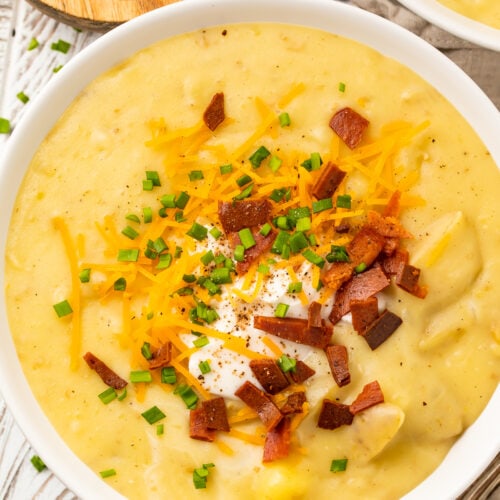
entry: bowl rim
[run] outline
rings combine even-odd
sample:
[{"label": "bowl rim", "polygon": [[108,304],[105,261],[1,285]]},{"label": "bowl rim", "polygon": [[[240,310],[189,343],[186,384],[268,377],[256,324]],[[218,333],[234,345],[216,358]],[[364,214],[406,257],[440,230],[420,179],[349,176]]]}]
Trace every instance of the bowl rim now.
[{"label": "bowl rim", "polygon": [[[4,256],[9,223],[17,191],[31,159],[39,144],[62,113],[84,87],[97,76],[142,48],[161,39],[206,27],[244,22],[269,22],[309,26],[359,41],[402,63],[424,78],[447,98],[473,127],[489,149],[496,163],[500,166],[500,144],[497,140],[497,132],[500,128],[500,114],[491,101],[466,74],[438,50],[400,26],[361,9],[337,1],[325,0],[186,0],[157,9],[127,22],[104,35],[79,53],[50,81],[33,102],[10,137],[0,165],[0,198],[3,208],[0,212],[0,246]],[[82,498],[123,498],[77,458],[54,430],[35,399],[23,374],[8,327],[5,299],[5,281],[3,271],[0,276],[0,389],[8,407],[33,447],[40,453],[48,466],[73,492]],[[413,500],[422,499],[431,494],[446,498],[458,496],[487,466],[500,448],[500,436],[488,436],[487,429],[495,425],[500,416],[500,385],[484,412],[457,443],[447,458],[434,473],[403,498]],[[459,460],[462,448],[471,449],[476,459],[474,465]],[[15,377],[16,385],[8,383]]]},{"label": "bowl rim", "polygon": [[397,0],[403,5],[426,20],[444,30],[458,37],[486,48],[500,52],[500,30],[487,25],[483,23],[467,17],[457,12],[435,0]]}]

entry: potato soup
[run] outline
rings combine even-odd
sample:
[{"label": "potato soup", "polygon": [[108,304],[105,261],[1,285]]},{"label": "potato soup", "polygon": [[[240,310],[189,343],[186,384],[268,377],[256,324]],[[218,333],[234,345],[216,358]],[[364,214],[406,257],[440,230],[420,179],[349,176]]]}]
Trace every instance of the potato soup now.
[{"label": "potato soup", "polygon": [[462,15],[479,22],[497,29],[500,29],[500,3],[496,0],[438,0],[440,3]]},{"label": "potato soup", "polygon": [[[259,499],[328,499],[334,492],[344,498],[397,499],[423,481],[441,462],[452,445],[483,410],[499,382],[500,330],[498,315],[500,268],[500,173],[488,151],[457,111],[435,90],[407,68],[358,43],[318,30],[278,24],[242,24],[209,28],[156,43],[99,77],[75,100],[37,150],[19,192],[10,227],[5,270],[9,322],[24,372],[45,413],[75,454],[117,491],[131,499],[190,498]],[[348,302],[340,317],[331,316],[346,286],[376,272],[386,282],[362,300]],[[355,262],[353,246],[371,220],[384,247],[368,263],[367,256]],[[231,232],[220,208],[250,207],[249,202],[261,203],[266,217],[259,208]],[[198,412],[212,399],[221,403],[227,428],[211,427]],[[284,388],[271,390],[252,367],[268,361],[278,369]],[[396,253],[407,255],[405,267],[419,281],[405,287],[387,262]],[[347,109],[363,127],[353,141],[333,122]],[[341,174],[333,191],[318,181],[328,167]],[[356,332],[357,310],[366,313],[365,300],[376,316]],[[350,264],[349,275],[334,287],[332,269]],[[295,339],[282,334],[287,321],[303,326]],[[379,320],[389,314],[394,328],[379,337]],[[271,235],[273,240],[248,261],[252,249]],[[319,331],[323,340],[302,337],[303,330]],[[301,365],[310,371],[298,378]],[[271,424],[267,410],[277,417]]]}]

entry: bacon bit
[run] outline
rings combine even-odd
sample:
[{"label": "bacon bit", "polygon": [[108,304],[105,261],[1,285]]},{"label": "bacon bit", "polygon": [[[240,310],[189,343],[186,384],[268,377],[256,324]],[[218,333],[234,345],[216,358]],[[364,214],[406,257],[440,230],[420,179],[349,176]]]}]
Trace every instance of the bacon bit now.
[{"label": "bacon bit", "polygon": [[350,383],[350,376],[348,364],[348,355],[347,348],[342,345],[330,345],[326,347],[325,351],[332,375],[338,386],[341,387]]},{"label": "bacon bit", "polygon": [[289,374],[294,383],[298,384],[302,384],[304,382],[309,378],[315,374],[315,370],[309,367],[307,364],[300,360],[296,360],[296,364],[295,371],[290,371]]},{"label": "bacon bit", "polygon": [[223,397],[217,397],[212,399],[203,401],[202,403],[202,407],[205,414],[206,425],[207,429],[228,432],[230,431],[225,402]]},{"label": "bacon bit", "polygon": [[387,275],[391,276],[395,276],[399,274],[402,270],[404,266],[408,263],[409,258],[409,254],[407,250],[402,248],[398,248],[389,256],[384,257],[380,262],[383,270]]},{"label": "bacon bit", "polygon": [[279,424],[273,429],[267,432],[264,445],[263,456],[263,462],[266,463],[287,457],[290,449],[291,435],[291,423],[289,418],[283,418]]},{"label": "bacon bit", "polygon": [[290,385],[288,380],[274,359],[268,358],[261,359],[252,359],[249,364],[251,369],[255,376],[266,392],[273,395],[280,392]]},{"label": "bacon bit", "polygon": [[159,347],[156,351],[152,353],[153,358],[148,361],[150,369],[154,369],[161,368],[168,365],[171,360],[172,350],[172,346],[171,342],[166,342]]},{"label": "bacon bit", "polygon": [[346,172],[340,169],[337,165],[332,162],[328,162],[321,170],[318,178],[312,188],[312,195],[319,200],[332,197],[338,187],[346,175]]},{"label": "bacon bit", "polygon": [[111,369],[102,361],[90,352],[87,352],[83,357],[87,363],[90,368],[96,372],[105,384],[117,390],[120,390],[126,387],[128,383],[118,375]]},{"label": "bacon bit", "polygon": [[383,217],[399,217],[401,206],[400,208],[401,191],[394,191],[382,214]]},{"label": "bacon bit", "polygon": [[278,408],[270,398],[262,391],[249,381],[245,381],[243,385],[235,391],[235,395],[239,398],[252,409],[256,411],[268,431],[276,427],[282,419],[283,416]]},{"label": "bacon bit", "polygon": [[380,235],[386,238],[413,238],[413,235],[405,229],[397,218],[390,216],[383,216],[374,211],[368,211],[367,216],[367,221],[366,226],[371,228]]},{"label": "bacon bit", "polygon": [[299,413],[303,413],[303,406],[306,401],[306,396],[304,391],[299,391],[293,393],[289,395],[284,405],[280,409],[281,413],[284,415],[294,414]]},{"label": "bacon bit", "polygon": [[299,343],[321,348],[323,349],[327,346],[333,332],[333,329],[323,321],[321,328],[308,328],[308,320],[300,318],[281,318],[255,315],[254,318],[254,327],[276,336]]},{"label": "bacon bit", "polygon": [[420,298],[424,298],[426,296],[427,290],[419,286],[420,269],[408,264],[402,266],[396,276],[396,281],[397,286],[414,295]]},{"label": "bacon bit", "polygon": [[215,431],[207,428],[207,416],[203,406],[200,407],[192,410],[190,410],[189,425],[189,434],[192,439],[195,439],[209,442],[213,442],[215,438]]},{"label": "bacon bit", "polygon": [[369,124],[369,121],[355,111],[351,107],[346,107],[336,112],[329,121],[329,126],[342,140],[350,149],[353,149],[359,145],[362,140],[365,131]]},{"label": "bacon bit", "polygon": [[224,94],[222,92],[214,94],[208,106],[205,110],[203,115],[203,119],[206,126],[212,131],[213,131],[223,122],[225,118],[224,101]]},{"label": "bacon bit", "polygon": [[376,266],[360,274],[354,276],[348,281],[337,291],[334,304],[331,312],[329,318],[333,324],[337,323],[342,317],[350,311],[350,302],[357,299],[363,300],[376,294],[390,285],[390,281],[380,267]]},{"label": "bacon bit", "polygon": [[344,425],[351,425],[354,416],[350,411],[349,405],[347,405],[326,399],[324,399],[318,421],[318,427],[325,429],[332,430]]},{"label": "bacon bit", "polygon": [[395,314],[385,309],[380,316],[370,325],[362,335],[365,339],[372,350],[374,350],[387,340],[402,323],[402,319]]},{"label": "bacon bit", "polygon": [[318,302],[314,301],[309,304],[308,310],[308,328],[322,328],[322,323],[321,312],[322,304]]},{"label": "bacon bit", "polygon": [[382,250],[385,243],[385,238],[369,226],[364,225],[353,238],[346,248],[348,254],[351,262],[341,262],[333,263],[329,269],[323,274],[322,280],[325,285],[334,290],[338,290],[340,286],[351,278],[354,268],[363,262],[367,267],[371,266]]},{"label": "bacon bit", "polygon": [[[245,250],[243,262],[236,262],[236,270],[239,276],[248,272],[249,269],[252,264],[259,259],[259,257],[270,250],[278,233],[272,230],[264,237],[260,232],[260,227],[252,227],[251,230],[256,244],[252,247]],[[241,241],[237,232],[234,232],[227,235],[231,246],[234,249]]]},{"label": "bacon bit", "polygon": [[384,396],[379,384],[377,380],[365,385],[361,392],[353,402],[349,405],[350,412],[354,415],[371,407],[384,402]]},{"label": "bacon bit", "polygon": [[230,202],[219,202],[218,207],[218,211],[219,219],[226,234],[239,231],[244,228],[262,225],[268,221],[270,217],[272,206],[270,202],[266,199],[260,200],[245,200]]},{"label": "bacon bit", "polygon": [[352,323],[354,330],[361,334],[365,331],[370,324],[379,316],[378,307],[378,298],[373,296],[363,299],[357,299],[351,300],[349,305],[352,318]]}]

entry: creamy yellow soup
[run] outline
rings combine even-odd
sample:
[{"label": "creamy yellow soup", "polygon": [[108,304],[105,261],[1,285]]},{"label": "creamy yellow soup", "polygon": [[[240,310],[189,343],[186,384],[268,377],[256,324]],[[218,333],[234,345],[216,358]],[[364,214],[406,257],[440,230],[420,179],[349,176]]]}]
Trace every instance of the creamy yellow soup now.
[{"label": "creamy yellow soup", "polygon": [[438,0],[440,3],[462,15],[479,22],[497,29],[500,29],[500,3],[496,0]]},{"label": "creamy yellow soup", "polygon": [[[346,498],[398,498],[416,486],[440,464],[449,449],[484,408],[499,382],[500,334],[498,316],[500,265],[499,213],[500,173],[483,144],[456,110],[435,90],[407,68],[354,41],[307,28],[270,24],[241,24],[213,28],[164,40],[134,55],[90,84],[67,110],[37,150],[19,193],[10,227],[5,268],[10,326],[26,377],[49,419],[69,446],[95,473],[116,472],[103,480],[124,495],[134,499],[178,498],[327,499],[334,493]],[[217,215],[217,200],[230,200],[244,189],[235,182],[245,172],[255,180],[251,197],[263,198],[279,187],[290,188],[290,197],[273,204],[273,215],[313,201],[310,191],[318,172],[299,166],[317,152],[325,164],[331,160],[348,173],[340,193],[351,196],[352,206],[311,214],[312,230],[319,240],[313,250],[323,258],[331,243],[345,244],[350,236],[333,230],[341,220],[361,224],[368,210],[381,211],[395,190],[401,191],[401,222],[414,237],[403,241],[413,265],[421,269],[420,283],[429,290],[424,300],[393,285],[379,295],[379,304],[400,316],[404,323],[373,352],[346,316],[335,325],[331,342],[348,347],[351,382],[340,388],[335,384],[323,351],[252,332],[249,316],[258,313],[272,315],[278,302],[290,305],[289,316],[305,316],[310,300],[321,300],[326,318],[333,299],[325,286],[316,292],[323,271],[299,254],[262,256],[263,267],[222,286],[222,294],[212,296],[198,286],[196,294],[220,316],[216,323],[191,324],[187,312],[194,304],[192,295],[177,295],[185,274],[204,272],[198,260],[208,248],[232,257],[223,236],[216,240],[210,232],[201,243],[185,235],[193,223],[221,230]],[[264,426],[232,392],[247,378],[239,375],[253,355],[277,357],[283,352],[303,360],[317,372],[303,384],[308,403],[294,419],[289,457],[263,464]],[[152,370],[152,383],[131,383],[106,405],[98,396],[108,388],[81,358],[89,350],[129,382],[131,371],[150,369],[141,349],[146,341],[155,346],[169,340],[174,343],[172,364],[180,382],[192,387],[200,400],[223,393],[232,431],[217,433],[214,443],[189,438],[189,409],[171,384],[161,382],[158,370]],[[377,380],[386,400],[356,415],[352,423],[330,431],[317,427],[323,398],[350,404],[366,384]],[[360,145],[351,152],[327,125],[333,113],[348,105],[371,122]],[[159,269],[143,255],[147,241],[161,236],[176,255],[169,268]],[[214,93],[224,92],[226,120],[212,133],[200,119]],[[162,196],[185,191],[190,197],[179,223],[172,208],[165,219],[160,216]],[[193,486],[193,471],[211,463],[205,489]],[[214,363],[216,352],[203,350],[228,337],[225,362]],[[248,158],[262,145],[272,153],[255,169]],[[141,414],[156,405],[166,417],[150,425]],[[141,247],[138,261],[117,261],[117,252]],[[303,295],[286,293],[294,272],[303,285]],[[157,171],[162,186],[143,186],[147,171]],[[58,318],[53,306],[67,300],[73,312]],[[202,348],[192,344],[196,326],[210,342]],[[211,372],[203,376],[189,357],[211,363]],[[346,471],[331,472],[331,462],[347,458]],[[120,232],[130,225],[139,235],[132,240]],[[233,340],[242,330],[252,337],[249,342]],[[90,282],[80,283],[81,270],[90,269]],[[287,112],[291,123],[280,126],[277,116]],[[144,208],[152,208],[152,222],[144,222]],[[204,179],[188,179],[192,171],[201,171]],[[221,173],[219,166],[232,164],[233,172]],[[126,291],[114,288],[125,277]]]}]

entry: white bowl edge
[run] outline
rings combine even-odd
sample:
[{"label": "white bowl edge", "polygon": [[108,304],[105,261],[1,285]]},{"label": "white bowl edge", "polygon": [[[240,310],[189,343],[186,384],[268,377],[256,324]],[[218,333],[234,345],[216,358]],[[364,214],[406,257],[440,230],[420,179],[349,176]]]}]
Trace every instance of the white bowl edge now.
[{"label": "white bowl edge", "polygon": [[[205,27],[232,23],[265,21],[305,25],[328,31],[366,44],[408,66],[429,82],[449,100],[476,130],[500,166],[500,144],[497,139],[500,128],[500,113],[476,84],[453,63],[430,45],[393,23],[351,6],[328,0],[190,0],[164,7],[135,19],[113,30],[97,40],[70,61],[43,90],[30,107],[8,141],[0,166],[0,246],[4,256],[9,221],[17,192],[30,161],[39,144],[65,109],[85,86],[98,75],[137,51],[160,39]],[[81,498],[122,498],[77,459],[53,429],[32,394],[22,372],[9,331],[6,312],[4,273],[0,273],[0,340],[2,344],[0,371],[0,389],[9,407],[27,438],[61,480]],[[486,428],[494,428],[500,418],[500,388],[497,389],[486,410],[452,449],[444,463],[428,478],[404,498],[416,500],[441,491],[440,498],[454,498],[488,465],[500,448],[500,435],[485,437]],[[465,447],[473,449],[475,464],[464,467],[460,460],[460,452]],[[488,449],[480,448],[474,444],[488,442]],[[461,480],[453,492],[449,486],[457,482],[456,476]],[[446,476],[454,481],[442,481]],[[15,379],[16,386],[8,382]]]}]

